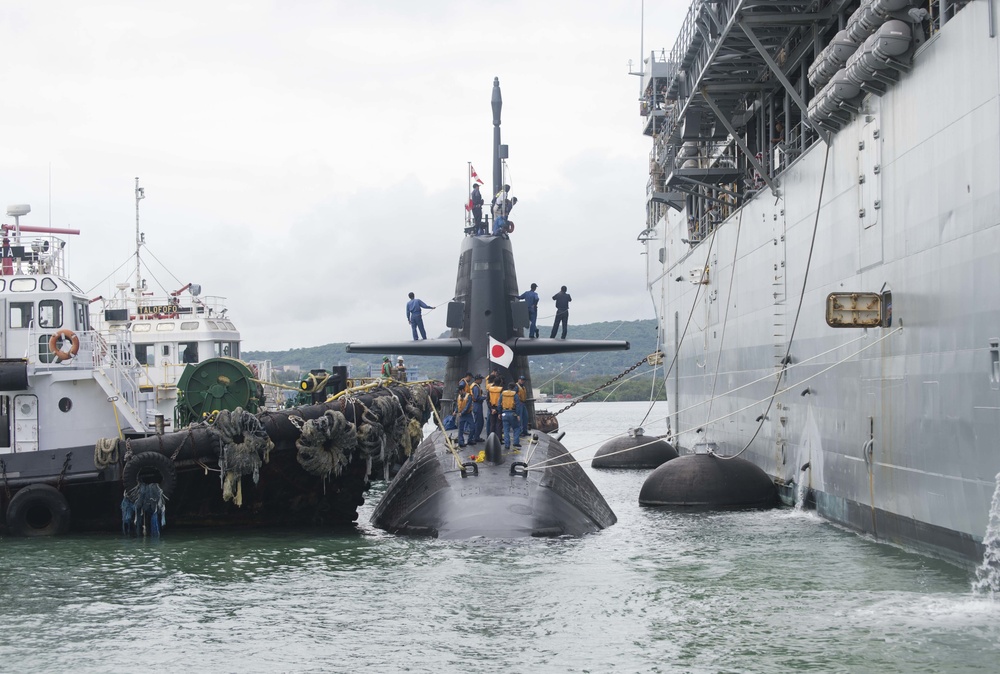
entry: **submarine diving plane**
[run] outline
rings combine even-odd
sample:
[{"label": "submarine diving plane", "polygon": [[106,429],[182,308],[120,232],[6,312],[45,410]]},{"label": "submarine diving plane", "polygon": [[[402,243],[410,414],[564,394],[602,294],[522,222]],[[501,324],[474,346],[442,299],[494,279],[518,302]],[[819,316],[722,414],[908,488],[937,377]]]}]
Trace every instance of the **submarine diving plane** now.
[{"label": "submarine diving plane", "polygon": [[[606,528],[618,520],[588,475],[557,439],[539,431],[533,431],[519,453],[505,453],[496,435],[487,437],[485,462],[465,461],[446,432],[438,428],[423,441],[397,473],[374,512],[371,523],[390,532],[458,539],[475,537],[506,538],[576,536]],[[445,391],[454,391],[465,373],[491,370],[489,347],[491,338],[504,344],[514,353],[504,381],[514,381],[512,374],[525,375],[530,390],[529,356],[557,353],[628,350],[628,341],[523,338],[529,324],[527,304],[519,300],[512,245],[506,236],[471,235],[464,238],[460,252],[455,297],[447,306],[448,338],[348,345],[347,352],[447,356]],[[500,128],[501,98],[499,82],[495,77],[491,100],[494,130],[493,177],[494,194],[502,187]],[[534,419],[533,402],[527,401],[528,415]]]}]

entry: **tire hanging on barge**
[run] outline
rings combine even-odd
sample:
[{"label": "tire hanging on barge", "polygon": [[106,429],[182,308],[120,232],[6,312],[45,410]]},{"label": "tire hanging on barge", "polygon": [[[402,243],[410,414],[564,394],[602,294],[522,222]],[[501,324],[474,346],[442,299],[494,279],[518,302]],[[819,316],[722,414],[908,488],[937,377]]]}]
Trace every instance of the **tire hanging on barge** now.
[{"label": "tire hanging on barge", "polygon": [[177,473],[173,460],[167,455],[154,451],[146,451],[132,456],[123,468],[122,478],[125,490],[128,494],[135,494],[141,484],[158,483],[163,495],[168,498],[173,495],[177,482]]},{"label": "tire hanging on barge", "polygon": [[649,507],[666,507],[700,509],[764,509],[774,507],[778,504],[778,494],[772,480],[761,468],[746,460],[738,458],[723,458],[710,454],[689,454],[667,462],[652,472],[646,479],[639,493],[639,505]]},{"label": "tire hanging on barge", "polygon": [[42,537],[62,534],[69,530],[71,514],[68,502],[64,495],[51,485],[45,484],[31,484],[21,489],[14,494],[7,508],[6,523],[9,530],[14,536],[29,537]]}]

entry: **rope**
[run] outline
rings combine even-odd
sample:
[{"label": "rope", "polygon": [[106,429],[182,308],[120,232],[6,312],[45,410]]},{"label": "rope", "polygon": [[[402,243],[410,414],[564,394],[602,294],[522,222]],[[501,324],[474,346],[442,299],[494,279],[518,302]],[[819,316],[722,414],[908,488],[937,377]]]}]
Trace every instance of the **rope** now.
[{"label": "rope", "polygon": [[438,427],[441,431],[444,437],[446,446],[453,455],[458,465],[462,465],[462,459],[458,452],[454,441],[448,434],[444,426],[439,413],[436,407],[432,405],[431,408],[433,416]]},{"label": "rope", "polygon": [[[357,431],[355,425],[349,422],[341,411],[327,410],[322,417],[306,421],[300,425],[300,435],[296,442],[298,463],[308,472],[324,479],[328,478],[331,473],[335,476],[339,476],[344,468],[351,460],[347,452],[356,448],[358,444]],[[298,416],[288,418],[301,420]]]},{"label": "rope", "polygon": [[577,404],[586,400],[617,381],[643,364],[647,362],[652,365],[653,363],[662,361],[662,353],[656,352],[644,357],[628,368],[594,390],[579,397],[568,405],[552,414],[556,416],[569,409]]},{"label": "rope", "polygon": [[94,459],[95,467],[99,469],[103,469],[110,465],[118,462],[118,446],[119,442],[117,438],[99,438],[95,445],[95,454]]},{"label": "rope", "polygon": [[219,459],[220,477],[224,501],[232,500],[237,506],[242,506],[242,476],[251,474],[255,485],[259,479],[259,471],[262,463],[268,461],[270,451],[275,445],[267,435],[258,417],[237,406],[236,411],[221,410],[214,422],[207,430],[218,439],[222,448]]},{"label": "rope", "polygon": [[111,402],[113,408],[117,429],[119,434],[119,438],[124,438],[120,422],[117,406],[113,399],[109,398],[109,402]]},{"label": "rope", "polygon": [[[802,380],[779,391],[777,395],[782,395],[799,387],[852,359],[867,350],[877,345],[903,329],[902,325],[869,344]],[[745,406],[724,415],[709,420],[704,424],[714,424],[752,408],[768,400],[770,396],[755,401]],[[623,432],[578,448],[567,453],[574,454],[599,444],[602,444],[613,439],[627,436],[628,432]],[[856,339],[817,355],[807,360],[789,366],[788,370],[804,365],[813,360],[858,340]],[[731,390],[719,397],[724,397],[749,386],[775,375],[770,374],[765,377]],[[677,411],[680,413],[684,413],[709,403],[707,399]],[[682,432],[678,431],[656,439],[664,439],[672,443]]]},{"label": "rope", "polygon": [[770,397],[766,410],[761,417],[755,432],[745,446],[735,455],[723,457],[718,457],[725,459],[736,458],[748,449],[759,433],[770,411],[780,386],[781,379],[787,368],[797,326],[800,317],[811,266],[824,191],[831,145],[827,142],[823,169],[812,234],[798,303],[784,358],[781,360],[782,369],[776,377],[774,393]]},{"label": "rope", "polygon": [[[706,284],[699,283],[692,301],[688,317],[669,366],[666,369],[664,373],[664,386],[678,359],[681,347],[683,344],[693,316],[702,288]],[[707,248],[705,262],[701,269],[708,269],[715,238],[719,228],[715,227],[712,231],[712,235]],[[645,425],[650,413],[655,405],[655,401],[653,401],[639,425],[641,426]],[[663,315],[661,305],[661,316]]]}]

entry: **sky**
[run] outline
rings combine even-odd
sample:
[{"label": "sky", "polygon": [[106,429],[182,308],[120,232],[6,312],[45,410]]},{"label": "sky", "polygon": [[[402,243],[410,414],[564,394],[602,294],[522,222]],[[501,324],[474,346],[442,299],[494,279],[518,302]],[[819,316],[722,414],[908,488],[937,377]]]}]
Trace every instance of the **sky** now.
[{"label": "sky", "polygon": [[[170,292],[189,282],[201,284],[204,295],[225,297],[245,350],[281,350],[350,341],[393,341],[410,337],[404,307],[410,290],[430,305],[444,305],[454,294],[470,162],[485,182],[488,201],[492,185],[491,84],[499,76],[503,99],[501,141],[509,146],[508,180],[518,201],[511,238],[521,290],[536,282],[542,297],[539,325],[554,313],[550,297],[566,284],[573,298],[569,324],[654,318],[638,236],[643,229],[650,139],[642,135],[638,98],[640,54],[673,46],[689,1],[573,0],[508,1],[499,5],[441,0],[364,2],[350,0],[133,3],[12,0],[0,15],[0,205],[31,204],[21,224],[81,229],[68,243],[70,277],[93,297],[113,295],[115,283],[134,279],[136,176],[147,194],[139,208],[139,228],[145,236],[143,275],[152,290]],[[444,332],[444,307],[424,315],[429,336]]]}]

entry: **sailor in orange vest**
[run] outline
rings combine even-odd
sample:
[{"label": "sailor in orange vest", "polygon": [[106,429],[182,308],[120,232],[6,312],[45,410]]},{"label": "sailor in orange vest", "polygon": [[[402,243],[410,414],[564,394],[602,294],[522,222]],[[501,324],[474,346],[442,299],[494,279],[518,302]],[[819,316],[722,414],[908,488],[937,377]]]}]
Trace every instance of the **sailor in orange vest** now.
[{"label": "sailor in orange vest", "polygon": [[500,413],[500,406],[501,394],[504,388],[503,378],[497,374],[491,376],[487,383],[488,401],[490,412],[489,428],[486,434],[494,433],[499,436],[502,432]]},{"label": "sailor in orange vest", "polygon": [[458,429],[458,434],[457,439],[459,447],[466,447],[465,436],[471,441],[474,429],[472,411],[472,397],[468,390],[465,380],[459,380],[455,406],[455,413]]},{"label": "sailor in orange vest", "polygon": [[505,449],[510,450],[511,446],[511,438],[513,438],[513,446],[520,449],[519,426],[518,416],[516,411],[517,405],[517,383],[511,383],[507,390],[502,391],[501,400],[504,442]]}]

